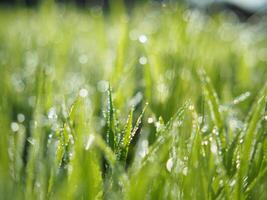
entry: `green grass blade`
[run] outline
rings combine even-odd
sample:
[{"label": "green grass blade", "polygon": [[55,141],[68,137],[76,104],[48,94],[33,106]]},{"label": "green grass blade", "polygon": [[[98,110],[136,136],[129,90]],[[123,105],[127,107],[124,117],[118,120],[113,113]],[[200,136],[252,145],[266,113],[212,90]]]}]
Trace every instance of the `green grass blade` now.
[{"label": "green grass blade", "polygon": [[236,197],[238,199],[242,198],[243,194],[242,190],[243,190],[242,184],[244,183],[244,179],[246,178],[251,161],[251,154],[254,147],[253,145],[257,131],[257,126],[258,126],[260,122],[262,117],[261,117],[266,105],[267,87],[267,83],[263,88],[260,93],[259,98],[255,104],[252,109],[252,116],[245,131],[244,136],[244,142],[242,146],[242,150],[240,156],[240,167],[238,171],[236,189],[235,187]]},{"label": "green grass blade", "polygon": [[115,119],[115,108],[114,110],[112,95],[111,89],[109,86],[108,93],[108,99],[107,116],[107,128],[106,139],[107,143],[112,150],[114,151],[116,146],[116,142]]},{"label": "green grass blade", "polygon": [[124,133],[122,140],[122,147],[120,159],[124,162],[125,162],[127,157],[128,151],[129,146],[131,141],[132,127],[133,115],[133,111],[134,109],[132,108],[129,115],[128,116],[128,117],[125,128]]},{"label": "green grass blade", "polygon": [[222,150],[226,148],[226,142],[227,136],[226,138],[225,132],[223,126],[223,118],[220,112],[219,101],[216,93],[213,87],[209,78],[204,70],[200,70],[199,73],[200,79],[201,77],[201,82],[203,86],[206,98],[207,98],[208,103],[211,113],[212,118],[214,123],[218,129],[219,137],[219,142],[218,144],[220,149]]}]

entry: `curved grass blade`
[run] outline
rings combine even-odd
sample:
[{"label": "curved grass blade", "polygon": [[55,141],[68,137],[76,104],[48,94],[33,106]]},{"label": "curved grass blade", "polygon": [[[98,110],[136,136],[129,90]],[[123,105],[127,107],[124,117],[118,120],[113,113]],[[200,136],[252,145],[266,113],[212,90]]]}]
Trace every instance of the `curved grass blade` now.
[{"label": "curved grass blade", "polygon": [[156,155],[158,150],[159,150],[161,145],[162,145],[167,141],[173,137],[172,133],[171,135],[170,133],[173,126],[176,121],[181,121],[183,118],[185,111],[188,107],[189,103],[187,101],[182,107],[178,109],[178,110],[171,119],[167,122],[166,126],[162,127],[159,132],[158,135],[159,135],[155,142],[149,149],[148,154],[144,157],[142,161],[142,165],[146,164],[145,163]]},{"label": "curved grass blade", "polygon": [[106,141],[110,148],[114,151],[115,149],[116,144],[115,128],[115,116],[113,103],[112,96],[111,88],[109,85],[108,94],[108,99],[107,116],[107,126]]},{"label": "curved grass blade", "polygon": [[120,159],[123,162],[125,162],[127,157],[128,151],[129,146],[131,141],[132,125],[133,117],[133,111],[134,109],[132,108],[129,115],[128,116],[128,117],[125,128],[123,137],[122,139]]},{"label": "curved grass blade", "polygon": [[224,151],[226,147],[227,143],[226,145],[227,136],[226,133],[223,128],[223,118],[220,113],[219,102],[217,95],[213,87],[209,78],[206,74],[206,73],[203,68],[202,70],[199,70],[198,74],[199,74],[201,81],[208,103],[213,121],[217,128],[218,128],[219,140],[217,140],[218,145],[220,149],[220,151]]},{"label": "curved grass blade", "polygon": [[254,147],[254,145],[253,144],[256,138],[257,128],[262,119],[262,113],[264,112],[266,104],[267,90],[267,84],[265,84],[265,85],[261,91],[258,99],[256,103],[253,105],[251,113],[252,113],[252,117],[248,123],[246,130],[244,130],[244,142],[242,146],[242,150],[240,154],[240,167],[238,171],[237,178],[237,183],[235,189],[235,194],[237,199],[238,199],[242,198],[243,194],[242,190],[243,190],[242,186],[245,178],[248,172],[249,167],[251,162],[251,154]]}]

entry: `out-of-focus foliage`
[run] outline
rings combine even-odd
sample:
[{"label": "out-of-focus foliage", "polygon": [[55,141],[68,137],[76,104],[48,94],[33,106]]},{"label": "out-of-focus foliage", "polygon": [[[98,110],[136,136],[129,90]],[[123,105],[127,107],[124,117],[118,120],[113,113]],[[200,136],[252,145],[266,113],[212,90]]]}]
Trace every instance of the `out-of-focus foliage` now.
[{"label": "out-of-focus foliage", "polygon": [[267,43],[266,25],[263,21],[253,25],[249,24],[239,23],[235,16],[222,14],[210,17],[196,10],[190,10],[177,4],[151,4],[136,8],[130,14],[126,14],[124,6],[116,3],[111,6],[111,13],[105,16],[101,10],[96,8],[84,11],[47,4],[35,10],[18,9],[13,11],[1,8],[0,15],[0,193],[1,199],[266,199],[267,175],[267,142],[266,137],[267,115],[266,111]]}]

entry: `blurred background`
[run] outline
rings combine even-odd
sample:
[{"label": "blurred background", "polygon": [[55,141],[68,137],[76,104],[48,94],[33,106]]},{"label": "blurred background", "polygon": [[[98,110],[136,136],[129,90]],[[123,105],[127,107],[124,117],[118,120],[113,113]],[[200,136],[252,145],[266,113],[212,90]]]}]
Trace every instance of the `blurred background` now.
[{"label": "blurred background", "polygon": [[[138,5],[149,3],[162,3],[160,4],[176,3],[188,6],[192,8],[196,8],[205,12],[205,13],[212,14],[224,11],[229,11],[237,15],[240,21],[246,21],[252,17],[254,17],[253,22],[258,21],[260,17],[267,14],[267,0],[205,0],[200,1],[196,0],[117,0],[113,0],[113,4],[116,4],[118,1],[118,4],[124,3],[128,10],[128,12],[132,10],[132,8]],[[88,9],[96,7],[102,9],[107,14],[110,10],[110,0],[55,0],[56,3],[60,5],[69,5],[76,6],[80,8]],[[30,7],[35,8],[46,2],[53,2],[49,0],[48,1],[40,0],[0,0],[0,6],[9,7]]]},{"label": "blurred background", "polygon": [[[114,106],[119,123],[118,128],[122,131],[130,110],[134,107],[135,111],[133,117],[136,122],[144,106],[149,103],[142,125],[142,134],[136,134],[135,142],[141,137],[152,145],[160,129],[186,101],[190,101],[200,118],[187,116],[181,131],[181,147],[192,133],[191,129],[197,120],[201,125],[201,130],[207,142],[210,133],[216,131],[200,81],[199,70],[203,68],[210,79],[211,86],[218,96],[218,103],[224,124],[231,139],[247,126],[246,119],[259,91],[266,82],[267,72],[267,45],[266,0],[131,0],[0,0],[0,162],[0,180],[10,180],[9,176],[8,153],[14,164],[12,175],[18,184],[25,172],[30,146],[38,147],[33,141],[39,141],[43,145],[40,150],[42,157],[36,156],[45,166],[55,158],[49,157],[57,146],[62,130],[68,120],[73,105],[79,97],[83,98],[84,114],[79,117],[89,123],[81,132],[86,137],[89,132],[105,136],[107,128],[108,98],[108,89],[111,85]],[[51,182],[45,172],[35,175],[44,182]],[[130,159],[127,163],[131,162],[137,145],[130,147]],[[0,194],[12,194],[15,189],[6,190],[0,189]],[[36,184],[36,196],[44,190]],[[0,181],[0,188],[5,188],[8,183]],[[16,195],[24,194],[23,182],[21,192]],[[144,143],[144,149],[148,149],[148,143]],[[16,144],[18,148],[11,147]],[[33,185],[30,180],[28,185]]]}]

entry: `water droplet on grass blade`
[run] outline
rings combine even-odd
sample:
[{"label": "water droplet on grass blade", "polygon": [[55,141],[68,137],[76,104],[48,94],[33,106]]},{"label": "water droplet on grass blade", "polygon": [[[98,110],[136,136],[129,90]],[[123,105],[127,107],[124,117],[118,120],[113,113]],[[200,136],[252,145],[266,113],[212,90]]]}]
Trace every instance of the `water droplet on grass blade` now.
[{"label": "water droplet on grass blade", "polygon": [[148,118],[148,123],[150,124],[154,122],[153,118],[151,117]]},{"label": "water droplet on grass blade", "polygon": [[191,111],[194,110],[194,105],[190,105],[188,109]]},{"label": "water droplet on grass blade", "polygon": [[82,54],[81,56],[80,54],[79,61],[81,64],[86,64],[88,61],[88,56],[84,54]]},{"label": "water droplet on grass blade", "polygon": [[217,127],[214,127],[212,131],[213,134],[218,135],[219,135],[219,132]]},{"label": "water droplet on grass blade", "polygon": [[204,146],[207,146],[209,142],[206,140],[207,141],[202,141],[202,143],[200,143]]},{"label": "water droplet on grass blade", "polygon": [[56,108],[55,107],[51,107],[48,112],[48,119],[51,120],[56,120],[57,119]]},{"label": "water droplet on grass blade", "polygon": [[201,132],[203,132],[203,133],[207,132],[209,127],[207,126],[209,125],[204,124],[206,125],[203,125],[202,129],[201,127]]},{"label": "water droplet on grass blade", "polygon": [[235,186],[236,182],[236,180],[234,178],[230,183],[230,187],[234,188],[233,187]]},{"label": "water droplet on grass blade", "polygon": [[173,158],[169,158],[166,163],[166,168],[170,173],[173,167]]},{"label": "water droplet on grass blade", "polygon": [[92,134],[90,134],[87,141],[85,149],[88,150],[89,150],[89,149],[92,145],[95,139],[95,136]]},{"label": "water droplet on grass blade", "polygon": [[82,88],[79,92],[79,96],[84,98],[88,96],[88,90],[84,88]]},{"label": "water droplet on grass blade", "polygon": [[25,116],[21,113],[20,112],[17,116],[18,123],[19,121],[20,123],[24,122],[25,118]]},{"label": "water droplet on grass blade", "polygon": [[250,92],[245,92],[247,93],[242,94],[233,100],[233,104],[235,105],[246,100],[250,95]]},{"label": "water droplet on grass blade", "polygon": [[185,174],[185,177],[188,173],[188,168],[186,167],[184,167],[182,172],[184,176]]},{"label": "water droplet on grass blade", "polygon": [[148,40],[146,35],[140,35],[139,38],[139,42],[144,43],[148,42],[146,41]]},{"label": "water droplet on grass blade", "polygon": [[35,145],[35,139],[34,139],[30,137],[28,139],[27,137],[27,141],[32,145]]},{"label": "water droplet on grass blade", "polygon": [[214,154],[216,154],[218,150],[217,147],[216,143],[213,142],[211,145],[211,152]]},{"label": "water droplet on grass blade", "polygon": [[139,58],[139,62],[142,66],[143,65],[147,64],[147,58],[143,56]]},{"label": "water droplet on grass blade", "polygon": [[11,128],[13,132],[17,132],[19,129],[19,124],[15,122],[12,122],[11,124]]}]

